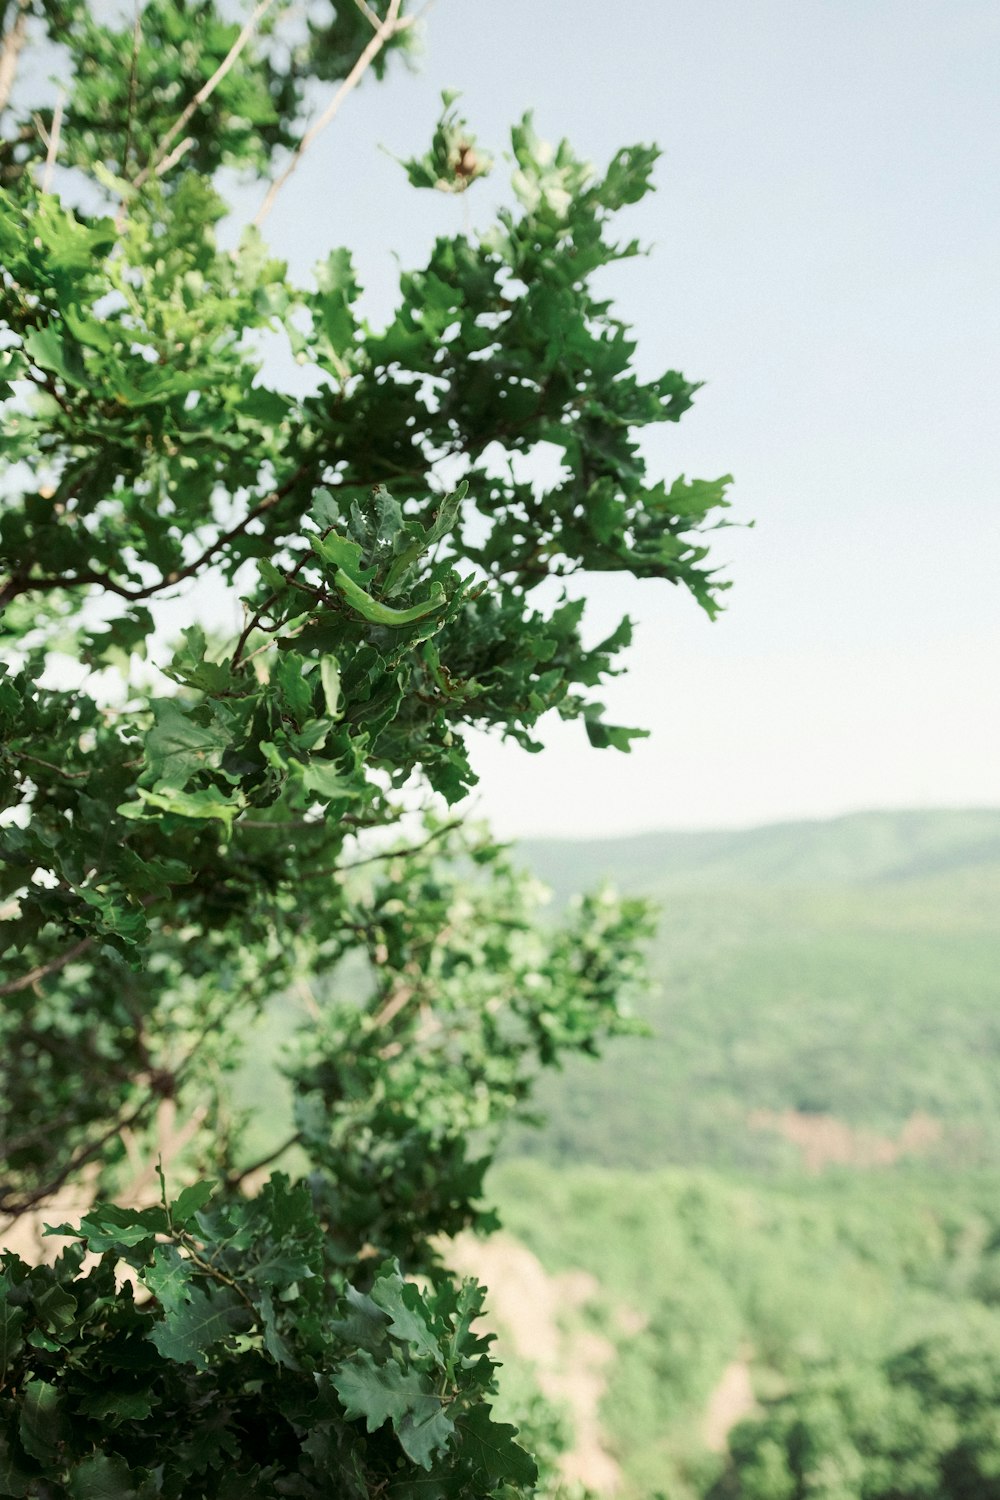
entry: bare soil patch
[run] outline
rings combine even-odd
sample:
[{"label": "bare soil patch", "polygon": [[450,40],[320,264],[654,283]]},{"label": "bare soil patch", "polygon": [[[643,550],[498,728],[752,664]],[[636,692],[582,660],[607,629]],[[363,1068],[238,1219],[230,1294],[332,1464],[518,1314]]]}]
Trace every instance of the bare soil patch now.
[{"label": "bare soil patch", "polygon": [[486,1241],[463,1235],[449,1248],[449,1259],[456,1270],[474,1275],[489,1288],[486,1303],[490,1323],[498,1331],[501,1357],[504,1343],[519,1357],[533,1365],[542,1392],[569,1412],[575,1437],[573,1448],[562,1457],[561,1468],[566,1481],[581,1483],[597,1494],[612,1497],[621,1485],[621,1470],[607,1448],[600,1417],[600,1404],[606,1388],[606,1368],[615,1355],[612,1343],[589,1329],[567,1327],[566,1313],[580,1310],[599,1290],[597,1281],[582,1269],[550,1276],[532,1252],[510,1236],[499,1234]]},{"label": "bare soil patch", "polygon": [[818,1173],[828,1166],[837,1165],[861,1168],[890,1167],[904,1157],[922,1155],[940,1139],[943,1131],[939,1121],[921,1111],[910,1115],[895,1140],[864,1129],[855,1129],[836,1117],[822,1114],[808,1114],[793,1110],[775,1111],[760,1109],[750,1113],[746,1120],[751,1129],[775,1132],[798,1148],[806,1171]]}]

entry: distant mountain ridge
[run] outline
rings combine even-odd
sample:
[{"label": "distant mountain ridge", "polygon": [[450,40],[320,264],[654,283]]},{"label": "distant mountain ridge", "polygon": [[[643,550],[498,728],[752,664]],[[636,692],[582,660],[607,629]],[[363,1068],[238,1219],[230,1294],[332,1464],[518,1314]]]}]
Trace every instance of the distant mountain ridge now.
[{"label": "distant mountain ridge", "polygon": [[780,823],[736,830],[666,831],[603,839],[535,839],[521,841],[517,847],[536,873],[561,896],[604,876],[629,889],[647,889],[652,893],[680,887],[689,889],[862,884],[929,877],[1000,863],[1000,808],[864,811],[830,819]]},{"label": "distant mountain ridge", "polygon": [[515,1148],[559,1161],[588,1161],[611,1166],[654,1167],[668,1163],[769,1171],[839,1159],[849,1165],[914,1157],[943,1166],[982,1166],[1000,1159],[1000,809],[860,813],[823,822],[784,824],[734,831],[660,833],[606,840],[525,842],[518,853],[562,900],[607,878],[622,889],[647,895],[659,905],[662,917],[649,955],[654,988],[641,1007],[653,1036],[613,1044],[602,1064],[574,1064],[540,1084],[540,1103],[550,1122],[540,1134],[520,1134]]}]

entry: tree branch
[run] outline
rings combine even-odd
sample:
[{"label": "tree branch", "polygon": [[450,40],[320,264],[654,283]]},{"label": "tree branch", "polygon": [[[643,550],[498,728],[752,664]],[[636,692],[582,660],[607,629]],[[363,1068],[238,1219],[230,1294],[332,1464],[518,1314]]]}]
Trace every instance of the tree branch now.
[{"label": "tree branch", "polygon": [[296,170],[302,158],[313,142],[331,122],[352,90],[356,87],[375,58],[391,39],[412,24],[413,18],[399,18],[401,0],[391,0],[386,19],[381,22],[349,73],[342,82],[324,111],[306,131],[285,168],[271,184],[252,223],[258,228],[269,215],[279,191]]},{"label": "tree branch", "polygon": [[334,874],[346,874],[369,864],[398,857],[407,857],[424,853],[436,840],[462,826],[461,820],[454,820],[438,827],[424,840],[417,844],[401,847],[397,846],[338,865],[300,873],[295,876],[295,880],[302,880],[328,877]]},{"label": "tree branch", "polygon": [[155,174],[157,178],[164,176],[182,157],[195,143],[195,137],[189,135],[183,138],[169,154],[159,162],[155,170]]},{"label": "tree branch", "polygon": [[142,36],[141,26],[142,18],[139,0],[134,1],[133,35],[130,65],[127,122],[122,154],[120,174],[124,179],[128,168],[128,161],[132,145],[135,110],[137,99],[138,59]]},{"label": "tree branch", "polygon": [[55,1193],[82,1167],[98,1155],[105,1145],[123,1130],[136,1123],[154,1102],[155,1096],[151,1095],[134,1108],[131,1112],[119,1118],[89,1145],[77,1151],[57,1174],[46,1183],[32,1191],[28,1196],[18,1201],[6,1201],[0,1193],[0,1212],[14,1219],[33,1208]]},{"label": "tree branch", "polygon": [[7,108],[15,80],[20,53],[25,43],[30,0],[17,0],[17,11],[14,22],[0,44],[0,114]]},{"label": "tree branch", "polygon": [[54,109],[52,124],[47,144],[47,151],[41,185],[41,190],[44,195],[51,191],[51,182],[58,151],[64,107],[64,94],[61,90]]},{"label": "tree branch", "polygon": [[369,21],[373,28],[377,31],[381,24],[381,22],[376,12],[374,12],[366,0],[355,0],[356,6]]},{"label": "tree branch", "polygon": [[32,755],[26,752],[8,749],[7,753],[16,759],[25,761],[42,767],[67,780],[76,780],[85,779],[90,773],[86,771],[70,772],[40,757]]},{"label": "tree branch", "polygon": [[167,160],[167,153],[171,145],[200,107],[204,104],[230,71],[256,29],[260,21],[275,0],[259,0],[258,4],[218,68],[196,93],[171,127],[165,133],[148,164],[136,177],[133,186],[140,187],[153,175],[162,175],[160,168],[167,170],[183,151]]},{"label": "tree branch", "polygon": [[86,937],[57,957],[44,964],[39,966],[17,979],[0,984],[0,999],[25,990],[52,974],[57,973],[89,949],[93,945],[94,937]]},{"label": "tree branch", "polygon": [[297,1132],[287,1140],[266,1155],[250,1165],[242,1169],[238,1173],[227,1175],[223,1184],[228,1188],[236,1187],[243,1181],[254,1173],[281,1157],[286,1151],[300,1142],[302,1138],[301,1132]]},{"label": "tree branch", "polygon": [[93,569],[70,574],[35,577],[13,574],[0,591],[0,610],[19,595],[37,590],[50,591],[59,588],[70,588],[93,584],[132,602],[148,599],[194,575],[222,549],[243,533],[248,525],[272,508],[290,493],[307,471],[306,465],[301,465],[291,477],[252,508],[243,519],[210,543],[196,559],[157,582],[140,588],[131,588],[116,581],[108,574]]}]

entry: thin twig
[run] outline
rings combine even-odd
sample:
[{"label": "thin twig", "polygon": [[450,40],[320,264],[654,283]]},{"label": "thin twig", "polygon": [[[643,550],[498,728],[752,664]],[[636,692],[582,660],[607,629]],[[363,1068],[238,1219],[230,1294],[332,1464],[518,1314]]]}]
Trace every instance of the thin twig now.
[{"label": "thin twig", "polygon": [[396,35],[409,27],[413,21],[412,17],[399,18],[401,0],[391,0],[387,16],[379,25],[347,76],[342,82],[324,111],[306,131],[284,169],[271,184],[253,222],[258,228],[269,215],[279,191],[296,170],[302,158],[313,142],[334,118],[347,97],[356,86],[383,47]]},{"label": "thin twig", "polygon": [[195,143],[195,137],[186,135],[178,144],[171,153],[158,164],[155,170],[155,174],[158,179],[167,173]]},{"label": "thin twig", "polygon": [[244,1180],[260,1169],[281,1157],[290,1148],[300,1143],[302,1137],[301,1132],[297,1132],[280,1146],[270,1152],[265,1156],[235,1174],[228,1175],[225,1180],[225,1187],[232,1188],[237,1186]]},{"label": "thin twig", "polygon": [[[275,0],[260,0],[254,11],[240,32],[229,51],[216,70],[197,92],[161,140],[149,163],[137,176],[134,182],[134,187],[141,187],[152,174],[160,175],[160,168],[172,143],[181,132],[199,108],[204,104],[230,71],[257,27],[259,22]],[[168,170],[164,164],[162,170]]]},{"label": "thin twig", "polygon": [[142,20],[139,0],[135,0],[134,7],[133,34],[130,67],[126,130],[122,153],[120,175],[124,178],[127,172],[128,161],[132,146],[134,118],[137,99],[138,67],[138,59],[142,36],[141,25]]},{"label": "thin twig", "polygon": [[227,1286],[239,1296],[253,1316],[256,1322],[260,1323],[260,1315],[257,1308],[238,1282],[223,1271],[208,1257],[202,1255],[199,1241],[186,1230],[182,1229],[174,1232],[178,1246],[183,1247],[192,1263],[214,1279]]},{"label": "thin twig", "polygon": [[20,992],[52,974],[57,973],[89,949],[95,940],[91,937],[86,937],[59,956],[45,964],[39,966],[17,979],[0,984],[0,999]]},{"label": "thin twig", "polygon": [[17,759],[26,761],[40,766],[54,773],[67,780],[74,780],[85,779],[90,774],[88,771],[70,772],[46,760],[22,751],[8,750],[8,754]]},{"label": "thin twig", "polygon": [[99,1154],[103,1147],[121,1131],[136,1123],[152,1104],[154,1096],[150,1096],[128,1114],[118,1119],[98,1137],[86,1147],[77,1152],[53,1178],[18,1202],[5,1201],[0,1196],[0,1212],[15,1218],[28,1211],[57,1192],[73,1174]]},{"label": "thin twig", "polygon": [[270,608],[278,599],[278,593],[274,592],[268,596],[255,612],[249,616],[245,625],[237,641],[230,663],[230,672],[233,674],[243,659],[243,651],[252,633],[259,625],[264,616]]},{"label": "thin twig", "polygon": [[195,560],[153,584],[140,588],[132,588],[118,583],[107,574],[96,570],[87,570],[73,574],[36,577],[14,573],[0,591],[0,609],[19,595],[37,590],[47,591],[93,584],[132,602],[145,600],[197,573],[220,550],[238,537],[250,523],[265,513],[289,494],[308,470],[302,464],[289,479],[254,506],[243,519],[210,543]]},{"label": "thin twig", "polygon": [[235,822],[235,827],[241,829],[268,830],[300,830],[310,828],[325,830],[325,824],[322,818],[305,818],[281,820],[255,820],[241,817]]},{"label": "thin twig", "polygon": [[42,177],[41,190],[44,195],[51,191],[51,183],[59,146],[64,108],[64,94],[61,90],[54,109],[52,124],[48,141],[46,158]]},{"label": "thin twig", "polygon": [[372,9],[366,0],[354,0],[357,7],[368,20],[375,30],[377,31],[381,24],[379,17]]},{"label": "thin twig", "polygon": [[30,0],[17,0],[17,13],[13,24],[0,43],[0,114],[7,108],[16,76],[19,56],[25,42]]},{"label": "thin twig", "polygon": [[398,846],[337,865],[300,873],[294,877],[298,880],[322,878],[337,874],[347,874],[366,865],[398,857],[402,858],[422,853],[437,840],[446,834],[462,826],[459,819],[440,826],[425,839],[418,844],[400,847]]},{"label": "thin twig", "polygon": [[[274,591],[249,618],[237,642],[230,664],[230,672],[234,672],[238,666],[243,665],[253,657],[259,654],[261,647],[244,657],[243,652],[252,633],[259,625],[264,616],[280,596]],[[286,581],[297,587],[305,587],[294,582],[297,575],[312,558],[312,552],[306,552],[289,574],[285,575]],[[272,638],[281,627],[280,621],[270,633]],[[268,641],[265,645],[270,645],[273,641]]]}]

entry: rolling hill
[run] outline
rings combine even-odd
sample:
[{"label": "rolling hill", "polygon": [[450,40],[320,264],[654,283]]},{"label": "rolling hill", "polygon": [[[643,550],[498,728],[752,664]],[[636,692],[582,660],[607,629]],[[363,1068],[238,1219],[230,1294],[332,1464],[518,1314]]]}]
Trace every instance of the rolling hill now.
[{"label": "rolling hill", "polygon": [[601,1064],[578,1063],[542,1085],[541,1102],[550,1122],[540,1134],[518,1132],[513,1152],[631,1167],[694,1164],[769,1170],[828,1165],[879,1166],[913,1156],[941,1165],[988,1165],[1000,1145],[1000,810],[864,813],[820,823],[787,824],[735,832],[655,834],[606,841],[525,843],[520,853],[559,896],[604,879],[654,898],[663,912],[651,955],[654,989],[641,1010],[654,1035],[613,1045]]}]

